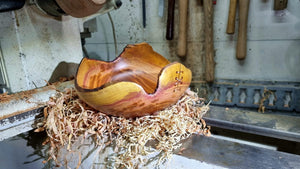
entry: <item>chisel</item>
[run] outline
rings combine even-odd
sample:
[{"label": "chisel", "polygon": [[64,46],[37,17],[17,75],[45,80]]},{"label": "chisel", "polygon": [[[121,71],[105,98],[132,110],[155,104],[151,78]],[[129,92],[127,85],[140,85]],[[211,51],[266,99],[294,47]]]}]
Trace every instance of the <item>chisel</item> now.
[{"label": "chisel", "polygon": [[239,60],[243,60],[246,58],[247,50],[247,32],[248,16],[249,6],[250,0],[239,0],[239,25],[237,45],[236,54],[236,58]]},{"label": "chisel", "polygon": [[177,54],[179,57],[183,57],[186,56],[187,46],[187,14],[188,4],[188,0],[179,0],[179,31],[177,49]]},{"label": "chisel", "polygon": [[175,4],[175,0],[168,0],[168,12],[167,25],[166,38],[167,40],[171,40],[173,39],[173,35],[174,19],[174,12]]},{"label": "chisel", "polygon": [[145,29],[146,25],[146,4],[145,0],[142,0],[142,10],[143,14],[142,12],[143,20],[143,26]]},{"label": "chisel", "polygon": [[233,34],[235,31],[235,24],[236,12],[237,4],[237,0],[230,0],[230,4],[228,18],[226,33],[229,34]]},{"label": "chisel", "polygon": [[205,77],[206,81],[210,83],[214,81],[215,64],[214,57],[215,54],[213,40],[213,1],[211,0],[204,0],[203,3],[204,10],[205,24]]}]

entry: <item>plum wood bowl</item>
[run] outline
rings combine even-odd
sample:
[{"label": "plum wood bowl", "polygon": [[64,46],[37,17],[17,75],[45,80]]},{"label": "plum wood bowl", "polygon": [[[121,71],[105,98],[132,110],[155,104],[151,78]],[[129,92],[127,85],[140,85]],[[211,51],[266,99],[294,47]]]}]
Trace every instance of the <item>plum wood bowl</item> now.
[{"label": "plum wood bowl", "polygon": [[107,62],[85,58],[80,62],[75,79],[75,87],[78,93],[79,97],[89,105],[95,109],[106,114],[116,116],[120,116],[128,118],[150,115],[157,111],[164,109],[177,102],[189,86],[191,81],[191,71],[181,64],[176,62],[172,63],[159,54],[155,52],[149,44],[143,43],[133,45],[127,45],[121,55],[111,62]]}]

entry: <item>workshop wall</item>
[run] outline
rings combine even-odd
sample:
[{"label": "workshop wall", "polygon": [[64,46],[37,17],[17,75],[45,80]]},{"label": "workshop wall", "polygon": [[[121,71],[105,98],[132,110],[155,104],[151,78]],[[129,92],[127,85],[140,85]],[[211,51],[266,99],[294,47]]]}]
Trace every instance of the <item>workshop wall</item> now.
[{"label": "workshop wall", "polygon": [[[248,25],[248,51],[246,59],[242,61],[236,60],[235,53],[237,34],[231,35],[225,34],[229,5],[229,0],[218,1],[214,7],[214,37],[216,69],[215,74],[216,79],[229,79],[283,81],[300,82],[300,76],[300,30],[300,1],[289,1],[286,11],[278,12],[273,11],[273,0],[254,1],[250,2]],[[51,80],[54,72],[65,72],[69,70],[56,68],[60,66],[64,69],[69,62],[79,63],[82,57],[80,38],[80,26],[78,18],[64,17],[60,20],[43,14],[35,5],[26,4],[24,8],[13,12],[0,13],[0,45],[1,49],[0,56],[4,62],[4,66],[8,75],[9,86],[12,92],[16,92],[46,85],[45,80]],[[175,5],[175,16],[174,39],[170,41],[166,40],[167,2],[165,0],[163,18],[158,15],[159,0],[146,1],[146,28],[142,24],[142,0],[124,0],[121,8],[111,12],[115,28],[118,49],[115,53],[111,24],[107,15],[100,16],[89,22],[94,23],[92,37],[86,39],[86,47],[90,57],[105,60],[112,60],[121,53],[126,45],[145,41],[151,44],[155,50],[171,61],[180,61],[192,70],[194,82],[204,83],[205,60],[204,55],[204,22],[203,7],[198,0],[190,0],[188,12],[188,46],[187,57],[183,60],[176,55],[178,35],[178,1]],[[4,79],[0,79],[1,85]],[[235,23],[238,25],[238,18]]]},{"label": "workshop wall", "polygon": [[[203,80],[203,75],[204,71],[203,67],[204,41],[204,29],[203,10],[200,5],[200,1],[190,1],[188,15],[188,32],[187,36],[188,42],[187,59],[180,59],[176,54],[178,34],[178,10],[178,3],[175,4],[174,19],[174,37],[172,41],[166,40],[167,8],[167,1],[165,1],[163,18],[158,15],[159,0],[150,1],[146,1],[146,27],[143,29],[142,6],[142,0],[122,0],[123,4],[118,10],[110,12],[113,19],[118,47],[117,55],[119,55],[127,44],[131,44],[143,42],[147,42],[153,47],[155,51],[159,53],[171,61],[181,61],[193,71],[194,79]],[[112,28],[109,20],[108,15],[103,15],[96,18],[97,28],[97,32],[92,33],[92,38],[86,38],[86,47],[90,57],[105,60],[113,60],[115,57],[115,52]]]},{"label": "workshop wall", "polygon": [[[52,78],[53,72],[57,69],[58,65],[69,62],[79,63],[82,58],[82,54],[80,38],[80,26],[78,20],[71,17],[62,17],[60,21],[43,13],[34,5],[30,5],[26,4],[24,8],[11,12],[0,13],[0,57],[4,61],[4,65],[0,65],[5,67],[8,77],[8,84],[4,84],[9,88],[11,92],[15,92],[27,90],[47,85],[46,81],[48,81]],[[59,74],[65,73],[66,69]]]},{"label": "workshop wall", "polygon": [[239,61],[235,59],[235,53],[237,34],[237,25],[236,28],[235,35],[225,35],[226,30],[229,1],[218,1],[215,10],[215,39],[216,59],[217,63],[216,68],[216,78],[235,79],[266,80],[269,81],[300,81],[300,53],[300,1],[288,1],[287,9],[281,12],[275,12],[273,9],[273,0],[265,0],[263,1],[251,1],[250,3],[248,21],[248,47],[246,59],[243,61]]},{"label": "workshop wall", "polygon": [[[295,82],[300,81],[300,40],[300,1],[289,1],[286,10],[279,12],[273,10],[273,0],[255,1],[250,1],[248,24],[248,46],[246,59],[242,61],[238,61],[235,56],[237,34],[238,30],[238,17],[236,20],[236,30],[234,35],[227,35],[226,30],[229,5],[229,0],[216,1],[218,2],[214,6],[214,37],[216,69],[215,75],[216,79],[266,80],[269,81],[291,81]],[[112,17],[115,25],[118,48],[117,55],[121,53],[126,44],[130,44],[142,42],[147,42],[151,44],[155,50],[170,60],[183,62],[187,66],[192,69],[194,81],[203,82],[204,78],[204,21],[203,8],[198,0],[190,0],[188,12],[188,50],[186,60],[181,60],[176,54],[176,48],[178,36],[178,3],[176,0],[175,9],[175,21],[174,40],[170,41],[166,41],[167,1],[165,1],[164,8],[164,15],[161,19],[158,15],[159,0],[146,1],[146,28],[143,28],[142,21],[142,0],[122,0],[123,4],[120,9],[111,12]],[[92,38],[88,38],[86,46],[90,57],[106,60],[113,60],[115,57],[112,28],[107,15],[103,15],[96,18],[97,28],[97,32],[92,33]]]}]

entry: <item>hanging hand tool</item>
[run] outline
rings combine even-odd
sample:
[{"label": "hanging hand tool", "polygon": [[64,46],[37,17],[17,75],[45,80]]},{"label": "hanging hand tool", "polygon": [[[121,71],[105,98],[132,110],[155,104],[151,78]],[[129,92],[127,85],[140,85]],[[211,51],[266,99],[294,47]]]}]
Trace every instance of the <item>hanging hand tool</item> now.
[{"label": "hanging hand tool", "polygon": [[239,22],[237,46],[236,53],[236,57],[238,60],[242,60],[246,58],[247,50],[247,32],[248,16],[249,6],[250,0],[240,0],[239,3]]},{"label": "hanging hand tool", "polygon": [[187,14],[188,4],[188,0],[179,0],[179,34],[177,48],[177,55],[181,57],[182,57],[186,56],[187,47]]},{"label": "hanging hand tool", "polygon": [[283,10],[287,8],[287,6],[288,0],[274,0],[274,10]]},{"label": "hanging hand tool", "polygon": [[235,24],[236,12],[237,4],[237,0],[230,0],[230,4],[228,18],[226,33],[229,34],[234,34],[235,30]]},{"label": "hanging hand tool", "polygon": [[146,25],[146,4],[145,0],[142,0],[142,12],[143,16],[142,14],[143,18],[143,26],[145,29]]},{"label": "hanging hand tool", "polygon": [[168,0],[168,13],[167,24],[166,39],[168,40],[172,40],[173,38],[174,17],[174,16],[175,0]]},{"label": "hanging hand tool", "polygon": [[211,0],[204,0],[203,3],[204,10],[205,24],[205,64],[206,66],[205,71],[205,75],[206,81],[211,83],[212,82],[214,81],[215,64],[214,57],[215,54],[213,40],[213,1]]}]

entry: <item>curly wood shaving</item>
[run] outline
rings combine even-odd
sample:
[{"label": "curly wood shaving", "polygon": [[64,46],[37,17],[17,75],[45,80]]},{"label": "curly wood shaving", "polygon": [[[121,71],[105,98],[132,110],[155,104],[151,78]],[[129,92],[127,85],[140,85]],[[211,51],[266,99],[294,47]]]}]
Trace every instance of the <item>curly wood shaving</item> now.
[{"label": "curly wood shaving", "polygon": [[60,164],[58,157],[58,150],[67,145],[67,150],[72,151],[72,144],[79,136],[83,136],[84,138],[93,137],[96,143],[99,147],[103,147],[111,145],[115,145],[115,150],[116,156],[112,159],[114,162],[114,167],[118,167],[122,166],[128,168],[134,168],[141,164],[146,164],[147,160],[145,157],[152,152],[151,145],[146,145],[151,141],[155,141],[155,150],[162,154],[158,163],[162,162],[171,157],[173,151],[181,146],[180,141],[189,137],[193,134],[199,134],[210,135],[209,128],[201,117],[209,110],[208,106],[204,105],[203,99],[198,98],[197,94],[188,90],[184,96],[174,105],[164,110],[158,112],[154,115],[141,117],[133,119],[128,119],[121,117],[117,117],[109,116],[90,107],[79,99],[74,89],[68,89],[64,92],[60,92],[50,100],[48,106],[44,109],[45,120],[43,128],[45,128],[49,137],[50,155],[57,164]]}]

